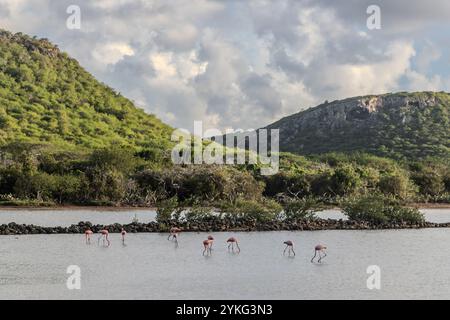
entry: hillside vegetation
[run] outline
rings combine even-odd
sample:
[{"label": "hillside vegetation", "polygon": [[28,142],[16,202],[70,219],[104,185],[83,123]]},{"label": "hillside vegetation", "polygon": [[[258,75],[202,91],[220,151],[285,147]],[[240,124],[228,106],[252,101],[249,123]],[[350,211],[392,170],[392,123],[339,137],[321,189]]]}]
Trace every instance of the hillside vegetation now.
[{"label": "hillside vegetation", "polygon": [[437,157],[450,157],[450,94],[442,92],[419,92],[409,93],[396,93],[350,98],[343,100],[328,102],[284,118],[268,126],[273,129],[280,128],[280,150],[302,154],[317,154],[331,152],[364,152],[398,159],[403,158],[411,159],[430,156]]},{"label": "hillside vegetation", "polygon": [[[197,208],[211,207],[261,220],[270,220],[282,212],[288,218],[311,217],[313,211],[324,204],[339,205],[344,200],[371,194],[402,202],[450,202],[450,169],[448,153],[448,94],[427,93],[352,99],[324,105],[287,118],[272,126],[281,128],[282,148],[306,154],[282,153],[279,173],[262,177],[258,165],[173,165],[170,160],[171,144],[169,140],[172,129],[153,116],[135,107],[132,102],[96,80],[75,61],[46,40],[0,31],[0,205],[53,205],[57,204],[98,205],[158,206],[162,216],[170,215],[182,207],[191,207],[190,217],[206,216],[209,212]],[[409,155],[401,160],[377,156],[366,152]],[[359,203],[356,199],[347,206],[359,215]],[[425,158],[418,155],[436,156]]]},{"label": "hillside vegetation", "polygon": [[15,141],[50,145],[66,149],[101,148],[113,145],[121,145],[135,147],[141,150],[148,149],[164,150],[168,148],[171,128],[156,118],[135,107],[132,102],[97,80],[80,66],[77,61],[71,58],[45,39],[37,39],[21,34],[13,34],[6,31],[0,31],[0,145]]}]

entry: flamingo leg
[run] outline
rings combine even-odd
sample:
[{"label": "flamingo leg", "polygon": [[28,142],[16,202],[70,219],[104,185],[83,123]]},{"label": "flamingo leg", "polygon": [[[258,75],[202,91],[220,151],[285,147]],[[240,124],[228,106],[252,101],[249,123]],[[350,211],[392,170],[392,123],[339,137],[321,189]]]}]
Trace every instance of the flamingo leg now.
[{"label": "flamingo leg", "polygon": [[321,263],[322,256],[320,250],[319,252],[319,257],[318,262]]},{"label": "flamingo leg", "polygon": [[205,245],[202,255],[205,255],[205,253],[207,249],[207,248]]},{"label": "flamingo leg", "polygon": [[238,251],[239,253],[241,251],[239,246],[237,241],[236,244]]},{"label": "flamingo leg", "polygon": [[311,263],[313,262],[315,257],[316,257],[317,253],[317,251],[316,249],[313,257],[312,256]]},{"label": "flamingo leg", "polygon": [[232,244],[230,243],[229,242],[228,249],[229,251],[230,249]]},{"label": "flamingo leg", "polygon": [[295,256],[295,252],[293,248],[293,246],[291,249],[293,253],[294,257]]},{"label": "flamingo leg", "polygon": [[288,248],[288,246],[286,246],[283,252],[283,255],[285,255],[285,253]]}]

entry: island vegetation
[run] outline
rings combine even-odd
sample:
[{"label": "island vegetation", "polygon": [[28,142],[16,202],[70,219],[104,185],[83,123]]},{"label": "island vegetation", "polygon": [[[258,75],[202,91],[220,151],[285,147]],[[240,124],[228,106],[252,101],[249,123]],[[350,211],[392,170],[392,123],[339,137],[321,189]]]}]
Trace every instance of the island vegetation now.
[{"label": "island vegetation", "polygon": [[[280,154],[280,171],[274,175],[262,176],[258,165],[173,165],[170,159],[172,128],[134,106],[133,102],[96,80],[73,59],[46,40],[0,31],[0,205],[17,206],[93,205],[110,206],[158,207],[158,222],[165,223],[182,219],[197,220],[210,217],[213,212],[262,222],[275,220],[290,221],[315,219],[315,211],[328,206],[340,206],[352,221],[362,220],[380,224],[404,222],[421,223],[423,219],[417,210],[404,207],[416,203],[450,203],[450,172],[449,157],[444,156],[449,136],[437,146],[428,147],[424,157],[414,156],[401,146],[392,157],[367,150],[350,150],[300,155],[284,152]],[[434,129],[449,129],[448,105],[439,104],[439,110],[430,114],[440,125],[421,130],[420,135],[434,136]],[[420,137],[416,137],[414,150],[420,149]]]}]

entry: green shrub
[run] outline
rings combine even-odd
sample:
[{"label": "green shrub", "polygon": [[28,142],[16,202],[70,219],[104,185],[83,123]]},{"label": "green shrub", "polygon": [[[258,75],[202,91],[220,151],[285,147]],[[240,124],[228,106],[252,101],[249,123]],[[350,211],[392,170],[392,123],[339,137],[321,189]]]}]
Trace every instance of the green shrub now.
[{"label": "green shrub", "polygon": [[194,205],[186,210],[185,215],[185,217],[186,221],[191,222],[198,222],[203,220],[213,215],[212,211],[210,207],[203,207],[198,205]]},{"label": "green shrub", "polygon": [[170,168],[146,170],[137,173],[133,177],[137,182],[142,193],[145,194],[150,191],[155,191],[159,199],[174,197],[176,196],[180,202],[190,203],[199,202],[212,202],[224,200],[232,202],[239,198],[250,199],[260,199],[263,187],[249,172],[243,171],[239,171],[235,168],[228,166],[222,166],[204,165],[200,166],[192,165],[184,167],[178,166]]},{"label": "green shrub", "polygon": [[420,193],[426,195],[436,196],[441,194],[445,192],[445,177],[440,174],[440,173],[436,171],[432,169],[426,169],[413,175],[412,178],[416,185],[418,185]]},{"label": "green shrub", "polygon": [[283,204],[283,211],[284,219],[289,220],[308,219],[308,220],[316,218],[316,212],[320,211],[323,207],[318,201],[317,199],[310,197],[304,197],[306,198],[294,199],[290,199],[286,200]]},{"label": "green shrub", "polygon": [[424,222],[424,216],[417,208],[409,208],[402,206],[400,202],[391,197],[387,197],[375,194],[376,195],[365,195],[345,200],[343,202],[341,206],[342,210],[349,220],[368,222],[375,225],[390,223],[402,223],[415,224]]},{"label": "green shrub", "polygon": [[296,197],[303,197],[311,195],[311,187],[312,175],[303,173],[280,172],[274,175],[265,176],[264,179],[265,184],[264,195],[271,197],[277,196]]},{"label": "green shrub", "polygon": [[380,179],[378,185],[378,189],[384,194],[388,196],[392,196],[404,200],[411,198],[415,191],[414,187],[409,178],[407,172],[403,172],[392,172],[384,174]]},{"label": "green shrub", "polygon": [[240,199],[233,203],[222,203],[220,207],[220,211],[230,216],[255,219],[256,220],[262,222],[273,220],[279,215],[282,209],[281,205],[275,201],[270,199],[264,199],[260,201]]},{"label": "green shrub", "polygon": [[156,221],[159,223],[166,223],[172,219],[173,214],[180,210],[178,202],[175,196],[171,198],[166,200],[161,201],[158,205],[157,209],[156,210]]},{"label": "green shrub", "polygon": [[389,222],[394,223],[400,223],[415,224],[424,222],[425,220],[424,216],[418,209],[414,208],[405,207],[397,206],[389,206],[385,208],[385,214],[387,217]]},{"label": "green shrub", "polygon": [[356,193],[362,185],[362,181],[359,175],[356,171],[353,166],[349,164],[345,164],[340,166],[336,168],[330,178],[331,188],[333,190],[334,194],[339,196],[350,195]]}]

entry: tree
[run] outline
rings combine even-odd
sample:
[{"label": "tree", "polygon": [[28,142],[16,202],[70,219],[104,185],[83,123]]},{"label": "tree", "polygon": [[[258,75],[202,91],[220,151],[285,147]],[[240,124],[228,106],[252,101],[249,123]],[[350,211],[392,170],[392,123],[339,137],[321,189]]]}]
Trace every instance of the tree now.
[{"label": "tree", "polygon": [[391,172],[383,175],[380,179],[378,186],[379,190],[383,193],[387,195],[391,195],[400,199],[407,199],[414,194],[414,188],[406,172]]}]

